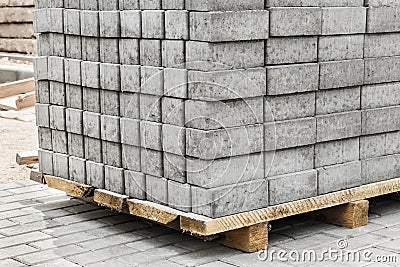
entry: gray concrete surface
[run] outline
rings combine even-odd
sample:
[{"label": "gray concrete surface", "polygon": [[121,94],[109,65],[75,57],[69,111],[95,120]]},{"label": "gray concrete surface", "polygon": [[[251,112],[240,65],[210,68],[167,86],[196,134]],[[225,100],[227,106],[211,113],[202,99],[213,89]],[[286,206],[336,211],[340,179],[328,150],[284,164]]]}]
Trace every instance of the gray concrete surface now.
[{"label": "gray concrete surface", "polygon": [[[400,202],[381,197],[371,200],[370,223],[366,226],[351,230],[319,222],[304,216],[297,216],[273,222],[269,250],[262,253],[244,253],[225,247],[213,242],[206,242],[161,226],[154,225],[127,215],[118,214],[91,204],[67,197],[64,193],[30,181],[21,181],[0,185],[0,266],[154,266],[311,266],[377,266],[399,266],[400,258]],[[320,256],[318,260],[297,261],[292,260],[308,251]],[[360,260],[347,260],[346,255],[360,256]],[[261,260],[267,254],[271,256],[266,260]]]}]

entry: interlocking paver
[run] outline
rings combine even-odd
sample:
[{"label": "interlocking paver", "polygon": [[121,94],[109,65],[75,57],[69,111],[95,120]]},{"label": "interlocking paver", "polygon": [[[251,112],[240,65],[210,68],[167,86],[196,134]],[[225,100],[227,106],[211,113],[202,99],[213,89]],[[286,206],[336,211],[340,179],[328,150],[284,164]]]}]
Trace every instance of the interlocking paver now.
[{"label": "interlocking paver", "polygon": [[[15,197],[18,201],[0,204],[0,266],[38,266],[42,267],[115,266],[121,267],[130,266],[206,266],[321,266],[321,262],[284,262],[276,259],[272,262],[258,260],[258,253],[245,253],[224,247],[214,242],[206,242],[168,228],[150,223],[130,216],[115,213],[92,204],[88,204],[76,199],[71,199],[54,190],[40,189],[48,194],[44,197],[35,198],[34,184],[25,185],[17,183],[0,185],[13,195],[5,196],[7,202]],[[272,231],[269,236],[270,242],[268,250],[296,250],[311,249],[318,253],[329,248],[337,249],[337,240],[343,239],[347,240],[349,249],[371,250],[374,255],[395,255],[400,262],[400,214],[398,205],[399,201],[378,198],[371,201],[370,224],[357,229],[348,229],[316,221],[306,216],[297,216],[272,222]],[[342,266],[398,266],[398,262],[394,263],[340,262]],[[338,266],[338,262],[324,260],[323,267]],[[27,194],[30,198],[18,197]]]}]

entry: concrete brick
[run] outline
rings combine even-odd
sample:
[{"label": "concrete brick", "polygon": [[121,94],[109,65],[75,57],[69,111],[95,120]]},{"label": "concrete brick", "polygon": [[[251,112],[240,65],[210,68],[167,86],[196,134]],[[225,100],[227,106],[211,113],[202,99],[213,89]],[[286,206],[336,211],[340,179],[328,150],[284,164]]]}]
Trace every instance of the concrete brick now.
[{"label": "concrete brick", "polygon": [[46,56],[42,57],[36,57],[33,62],[34,70],[34,75],[36,80],[48,80],[49,76],[48,75],[48,57],[44,57]]},{"label": "concrete brick", "polygon": [[264,124],[264,147],[265,151],[268,151],[278,149],[282,149],[313,144],[315,143],[316,139],[316,119],[312,117],[308,118],[304,118],[293,120],[283,121],[268,123]]},{"label": "concrete brick", "polygon": [[65,82],[69,84],[77,85],[81,85],[81,60],[73,59],[66,59],[64,60],[65,72]]},{"label": "concrete brick", "polygon": [[320,115],[327,114],[358,110],[360,109],[361,87],[353,87],[349,88],[330,90],[321,90],[316,93],[316,114]]},{"label": "concrete brick", "polygon": [[120,118],[116,116],[102,115],[101,116],[101,139],[104,140],[112,142],[119,142],[121,141],[120,122]]},{"label": "concrete brick", "polygon": [[68,159],[69,157],[68,155],[57,153],[53,153],[53,170],[54,176],[62,178],[68,179],[69,175]]},{"label": "concrete brick", "polygon": [[138,199],[145,200],[146,198],[145,176],[143,173],[131,171],[124,171],[125,183],[125,195],[127,195],[133,198]]},{"label": "concrete brick", "polygon": [[80,12],[81,26],[81,33],[83,36],[94,37],[99,37],[100,35],[100,31],[99,12],[97,11],[89,11],[83,10]]},{"label": "concrete brick", "polygon": [[71,133],[67,133],[68,143],[68,154],[75,157],[81,158],[85,158],[84,140],[84,136],[82,135],[75,134]]},{"label": "concrete brick", "polygon": [[118,38],[121,36],[120,21],[120,16],[118,11],[100,11],[99,14],[100,33],[100,37],[107,38]]},{"label": "concrete brick", "polygon": [[121,64],[128,64],[130,65],[139,64],[139,40],[137,39],[121,39],[119,40],[119,44],[120,60]]},{"label": "concrete brick", "polygon": [[100,88],[100,63],[94,62],[84,61],[83,60],[81,64],[82,78],[82,85],[86,87],[96,88]]},{"label": "concrete brick", "polygon": [[321,61],[350,60],[348,59],[362,59],[364,51],[364,35],[358,34],[360,35],[350,35],[328,36],[320,37],[318,47],[318,59]]},{"label": "concrete brick", "polygon": [[105,166],[105,189],[116,193],[123,194],[126,192],[125,191],[124,170],[121,168],[117,168],[109,166]]},{"label": "concrete brick", "polygon": [[70,156],[72,157],[69,157],[69,179],[73,181],[85,184],[87,183],[86,180],[86,160],[80,158],[74,157]]},{"label": "concrete brick", "polygon": [[100,111],[100,90],[98,89],[83,87],[83,109],[86,111],[96,112],[99,113]]},{"label": "concrete brick", "polygon": [[140,146],[140,121],[136,119],[121,118],[120,120],[121,136],[121,143],[124,144],[136,146]]},{"label": "concrete brick", "polygon": [[149,175],[146,175],[146,199],[153,202],[167,205],[168,203],[168,180],[164,178],[157,177]]},{"label": "concrete brick", "polygon": [[400,153],[400,142],[399,144],[400,136],[400,131],[385,133],[360,137],[360,159],[366,159]]},{"label": "concrete brick", "polygon": [[172,153],[176,155],[185,155],[185,142],[186,132],[184,127],[182,127],[166,124],[162,124],[162,150],[166,152]]},{"label": "concrete brick", "polygon": [[187,128],[186,133],[186,152],[188,156],[204,159],[214,159],[247,154],[252,153],[261,152],[263,145],[263,125],[251,125],[247,126],[207,131]]},{"label": "concrete brick", "polygon": [[400,105],[400,83],[389,83],[387,84],[374,85],[368,86],[364,86],[361,91],[361,109],[368,109],[384,107]]},{"label": "concrete brick", "polygon": [[219,0],[186,0],[185,4],[185,8],[189,10],[204,11],[226,11],[247,10],[251,10],[253,9],[260,10],[264,9],[264,4],[263,0],[237,0],[233,1]]},{"label": "concrete brick", "polygon": [[322,8],[322,34],[325,35],[351,34],[360,33],[365,33],[366,29],[366,8],[362,7],[337,7],[333,8]]},{"label": "concrete brick", "polygon": [[317,142],[322,142],[326,141],[342,139],[359,136],[361,133],[361,111],[353,111],[351,112],[347,112],[334,114],[324,115],[320,115],[316,117],[317,121]]},{"label": "concrete brick", "polygon": [[103,159],[102,150],[102,144],[101,140],[89,137],[84,137],[84,143],[85,155],[85,159],[99,163],[102,163]]},{"label": "concrete brick", "polygon": [[210,101],[247,98],[265,95],[267,81],[265,68],[255,68],[255,69],[221,71],[206,72],[194,71],[188,71],[188,95],[190,99]]},{"label": "concrete brick", "polygon": [[310,170],[301,172],[272,177],[268,178],[269,188],[269,205],[276,205],[289,202],[298,200],[317,196],[318,192],[317,191],[317,174],[316,170]]},{"label": "concrete brick", "polygon": [[99,2],[96,0],[90,0],[86,1],[80,1],[80,8],[84,10],[98,10],[99,8]]},{"label": "concrete brick", "polygon": [[50,128],[64,131],[65,129],[66,124],[65,107],[51,105],[49,108],[50,118]]},{"label": "concrete brick", "polygon": [[162,65],[161,60],[161,40],[144,39],[140,39],[140,62],[142,66],[160,66]]},{"label": "concrete brick", "polygon": [[359,160],[360,156],[360,140],[357,136],[357,138],[353,138],[335,141],[319,143],[315,145],[315,167],[319,167],[344,163]]},{"label": "concrete brick", "polygon": [[312,62],[317,61],[318,51],[318,45],[317,47],[318,37],[282,37],[280,38],[270,38],[266,40],[265,62],[267,65],[282,64],[299,63]]},{"label": "concrete brick", "polygon": [[90,161],[86,161],[87,177],[87,183],[97,188],[104,188],[105,186],[104,170],[104,166],[103,164]]},{"label": "concrete brick", "polygon": [[45,104],[49,104],[50,102],[49,81],[45,81],[37,80],[39,81],[35,81],[36,95],[36,102],[38,103]]},{"label": "concrete brick", "polygon": [[164,91],[163,84],[164,86],[164,79],[163,70],[162,68],[147,66],[142,66],[140,70],[140,77],[141,89],[140,87],[141,92],[146,94],[162,96]]},{"label": "concrete brick", "polygon": [[358,161],[337,165],[330,166],[318,169],[318,194],[325,194],[341,190],[352,188],[357,186],[361,186],[363,182],[361,175],[361,163],[362,162]]},{"label": "concrete brick", "polygon": [[400,57],[382,57],[384,58],[365,59],[365,74],[364,83],[369,84],[389,82],[399,81],[398,74],[400,70]]},{"label": "concrete brick", "polygon": [[184,9],[185,5],[185,0],[162,0],[162,7],[163,9],[172,10],[180,10]]},{"label": "concrete brick", "polygon": [[[165,37],[168,39],[179,39],[188,40],[189,38],[189,12],[185,10],[167,10],[165,13]],[[167,0],[163,0],[168,4],[174,3],[172,2]]]},{"label": "concrete brick", "polygon": [[161,98],[158,96],[140,94],[140,119],[144,120],[157,122],[161,122]]},{"label": "concrete brick", "polygon": [[82,59],[85,60],[95,62],[99,62],[100,60],[100,42],[99,38],[93,37],[86,37],[82,36],[81,38],[82,54]]},{"label": "concrete brick", "polygon": [[164,39],[165,34],[164,17],[164,11],[158,10],[145,10],[143,11],[142,12],[142,38],[153,39]]},{"label": "concrete brick", "polygon": [[166,67],[181,68],[185,66],[185,42],[182,40],[162,40],[162,66]]},{"label": "concrete brick", "polygon": [[166,97],[163,97],[161,101],[162,107],[161,106],[162,114],[162,122],[168,124],[170,124],[178,126],[184,126],[185,124],[185,101],[182,99]]},{"label": "concrete brick", "polygon": [[150,10],[161,9],[162,0],[139,0],[140,9],[145,9],[145,10],[149,9]]},{"label": "concrete brick", "polygon": [[119,6],[119,0],[99,0],[99,10],[106,11],[118,10]]},{"label": "concrete brick", "polygon": [[360,59],[355,60],[342,61],[330,62],[324,62],[320,63],[320,89],[324,89],[346,87],[353,86],[362,85],[364,81],[363,72],[364,74],[364,60]]},{"label": "concrete brick", "polygon": [[184,184],[173,181],[168,181],[168,206],[169,206],[176,209],[187,212],[191,212],[191,206],[192,208],[191,201],[192,203],[191,194],[191,186],[187,184]]},{"label": "concrete brick", "polygon": [[50,13],[48,13],[50,20],[50,28],[51,32],[60,33],[64,33],[64,21],[63,17],[64,9],[62,8],[49,8],[48,11]]},{"label": "concrete brick", "polygon": [[32,11],[33,21],[33,25],[35,33],[43,33],[50,32],[50,13],[48,9],[38,9]]},{"label": "concrete brick", "polygon": [[65,35],[65,49],[64,47],[65,55],[66,57],[76,59],[82,59],[82,38],[81,36]]},{"label": "concrete brick", "polygon": [[122,144],[122,165],[124,169],[132,170],[133,171],[141,171],[141,166],[140,157],[141,159],[140,151],[140,147]]},{"label": "concrete brick", "polygon": [[83,111],[81,110],[69,108],[67,108],[66,111],[66,131],[72,133],[78,134],[82,134],[83,132]]},{"label": "concrete brick", "polygon": [[167,96],[175,97],[180,98],[187,98],[188,92],[188,71],[184,69],[169,68],[165,68],[164,71],[164,95]]},{"label": "concrete brick", "polygon": [[[268,39],[269,35],[269,10],[251,10],[247,11],[223,12],[190,12],[190,39],[194,40],[210,42],[221,42],[234,41],[253,40]],[[259,25],[256,27],[252,26],[254,25]]]},{"label": "concrete brick", "polygon": [[317,35],[321,34],[322,26],[322,10],[319,8],[306,7],[302,8],[270,8],[270,36],[288,36],[311,35]]},{"label": "concrete brick", "polygon": [[70,108],[81,109],[83,108],[83,91],[81,86],[67,84],[66,87],[66,106]]},{"label": "concrete brick", "polygon": [[115,38],[101,38],[100,41],[100,61],[104,63],[109,63],[118,64],[120,63],[119,52],[119,39]]},{"label": "concrete brick", "polygon": [[264,177],[264,160],[263,153],[253,154],[213,160],[204,160],[191,158],[187,158],[186,162],[187,166],[187,183],[204,188],[212,189],[221,186],[231,185],[265,178]]},{"label": "concrete brick", "polygon": [[163,166],[164,170],[163,177],[180,183],[186,183],[187,179],[186,178],[186,159],[185,157],[181,155],[177,155],[169,153],[163,153]]},{"label": "concrete brick", "polygon": [[120,13],[121,33],[121,37],[136,38],[141,38],[141,11],[139,10],[121,10]]},{"label": "concrete brick", "polygon": [[159,177],[163,177],[163,152],[143,148],[141,150],[141,171],[146,174]]},{"label": "concrete brick", "polygon": [[400,106],[396,106],[390,107],[381,108],[366,110],[362,112],[362,134],[364,135],[380,133],[400,130]]},{"label": "concrete brick", "polygon": [[398,6],[398,4],[396,0],[368,0],[365,2],[365,6],[374,7],[391,6]]},{"label": "concrete brick", "polygon": [[399,153],[394,155],[385,156],[364,160],[362,162],[362,178],[363,184],[366,184],[383,181],[399,177],[400,175],[399,166],[400,168],[400,157]]},{"label": "concrete brick", "polygon": [[53,54],[53,46],[51,38],[52,34],[44,33],[40,33],[42,34],[37,34],[36,39],[37,37],[37,54],[39,57],[42,56],[49,56]]},{"label": "concrete brick", "polygon": [[36,125],[38,126],[45,127],[49,127],[50,125],[50,117],[49,106],[51,105],[38,103],[35,105],[36,115]]},{"label": "concrete brick", "polygon": [[100,97],[101,113],[105,114],[106,115],[119,116],[120,114],[120,97],[119,92],[106,90],[101,90],[100,93]]},{"label": "concrete brick", "polygon": [[58,8],[63,8],[64,6],[64,1],[66,0],[49,0],[49,7]]},{"label": "concrete brick", "polygon": [[80,35],[81,33],[80,16],[80,12],[79,8],[77,9],[64,9],[64,32],[65,34],[74,35]]},{"label": "concrete brick", "polygon": [[369,34],[365,36],[365,45],[364,49],[365,57],[368,58],[386,57],[395,56],[400,56],[400,35],[396,33],[386,33],[384,34]]},{"label": "concrete brick", "polygon": [[263,122],[263,97],[256,97],[258,98],[240,99],[229,101],[213,101],[215,102],[197,101],[191,100],[185,101],[185,123],[188,127],[203,130],[209,130],[255,124]]},{"label": "concrete brick", "polygon": [[49,175],[53,175],[53,152],[41,149],[40,148],[38,152],[39,162],[39,171],[45,174]]},{"label": "concrete brick", "polygon": [[116,64],[113,64],[104,63],[100,64],[100,80],[101,88],[109,90],[120,91],[121,86],[120,65]]},{"label": "concrete brick", "polygon": [[398,6],[394,6],[390,7],[384,7],[368,8],[367,15],[367,32],[370,33],[393,32],[398,32],[400,29],[399,23],[400,21],[398,14],[400,7]]},{"label": "concrete brick", "polygon": [[51,39],[52,53],[53,56],[63,57],[65,56],[67,51],[65,50],[70,47],[66,47],[66,35],[61,34],[57,33],[51,33]]},{"label": "concrete brick", "polygon": [[386,153],[391,154],[400,154],[400,132],[392,132],[386,134]]},{"label": "concrete brick", "polygon": [[82,1],[78,0],[64,0],[64,6],[65,8],[74,9],[80,9],[80,2]]},{"label": "concrete brick", "polygon": [[192,204],[193,206],[192,210],[194,213],[214,218],[220,217],[242,212],[244,211],[257,209],[268,206],[268,182],[263,179],[234,185],[209,189],[205,189],[197,187],[192,187]]},{"label": "concrete brick", "polygon": [[309,170],[314,168],[314,146],[306,146],[287,149],[281,150],[271,151],[264,153],[265,169],[265,177],[271,177],[279,175],[291,173],[304,171],[305,170]]},{"label": "concrete brick", "polygon": [[135,93],[120,93],[120,113],[121,117],[131,118],[132,119],[136,119],[140,118],[139,105],[139,94]]},{"label": "concrete brick", "polygon": [[40,127],[38,127],[38,135],[39,147],[46,150],[52,150],[52,130],[48,128]]},{"label": "concrete brick", "polygon": [[192,64],[186,64],[188,69],[208,71],[213,70],[217,70],[238,69],[247,68],[264,67],[264,53],[265,49],[263,41],[254,41],[232,42],[213,43],[190,41],[186,43],[186,62],[195,62]]},{"label": "concrete brick", "polygon": [[89,112],[85,111],[84,113],[83,111],[83,135],[95,138],[100,139],[101,127],[101,115],[98,113]]},{"label": "concrete brick", "polygon": [[314,63],[309,63],[307,64],[296,64],[292,65],[272,66],[267,67],[267,95],[275,95],[295,93],[304,92],[314,91],[318,90],[319,76],[318,64]]},{"label": "concrete brick", "polygon": [[62,57],[55,57],[51,56],[49,57],[48,58],[48,75],[49,80],[53,81],[64,82],[64,61]]},{"label": "concrete brick", "polygon": [[122,166],[122,151],[121,144],[119,143],[110,142],[106,141],[102,141],[102,147],[103,163],[110,166],[121,168]]},{"label": "concrete brick", "polygon": [[61,153],[63,154],[67,154],[68,152],[68,147],[67,132],[64,131],[52,130],[52,144],[53,152]]},{"label": "concrete brick", "polygon": [[265,109],[264,121],[279,121],[295,119],[306,117],[311,117],[315,115],[315,93],[305,93],[301,94],[292,95],[274,96],[269,96],[265,98]]},{"label": "concrete brick", "polygon": [[50,89],[50,102],[51,104],[64,106],[66,101],[66,91],[65,84],[63,83],[50,81],[49,85]]},{"label": "concrete brick", "polygon": [[140,121],[140,137],[141,147],[159,151],[162,151],[163,146],[162,143],[162,125],[161,123],[146,121]]},{"label": "concrete brick", "polygon": [[122,92],[140,92],[140,66],[136,65],[121,65],[120,67],[121,83],[121,88]]}]

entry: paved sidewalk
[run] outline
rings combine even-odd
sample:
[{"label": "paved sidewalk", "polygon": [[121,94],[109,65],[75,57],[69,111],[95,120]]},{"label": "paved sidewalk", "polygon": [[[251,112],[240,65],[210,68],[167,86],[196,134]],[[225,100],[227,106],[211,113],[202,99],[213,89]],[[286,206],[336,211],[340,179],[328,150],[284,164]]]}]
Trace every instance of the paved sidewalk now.
[{"label": "paved sidewalk", "polygon": [[[119,267],[130,266],[296,266],[321,266],[321,263],[312,258],[325,259],[324,267],[341,265],[348,266],[400,266],[400,201],[396,201],[379,198],[372,200],[370,223],[365,227],[351,230],[315,221],[303,216],[297,216],[272,223],[269,250],[262,253],[244,253],[224,247],[212,242],[205,242],[175,231],[124,215],[116,214],[108,210],[67,197],[64,193],[30,181],[26,181],[0,185],[0,266],[115,266]],[[270,255],[266,261],[260,260],[266,255]]]}]

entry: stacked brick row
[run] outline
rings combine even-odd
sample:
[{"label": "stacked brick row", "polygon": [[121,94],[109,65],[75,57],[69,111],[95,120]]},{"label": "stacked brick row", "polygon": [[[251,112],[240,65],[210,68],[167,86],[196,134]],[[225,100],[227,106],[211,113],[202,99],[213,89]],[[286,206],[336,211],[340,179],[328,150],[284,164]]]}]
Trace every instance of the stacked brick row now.
[{"label": "stacked brick row", "polygon": [[36,50],[36,40],[34,39],[34,35],[32,21],[32,11],[34,7],[34,0],[0,0],[0,52],[16,52],[20,53],[35,54]]},{"label": "stacked brick row", "polygon": [[400,170],[400,83],[400,19],[400,0],[338,1],[255,0],[38,0],[34,20],[38,38],[38,57],[35,63],[38,95],[37,109],[40,146],[40,167],[44,173],[162,204],[184,211],[212,217],[217,217],[270,206],[398,177]]}]

